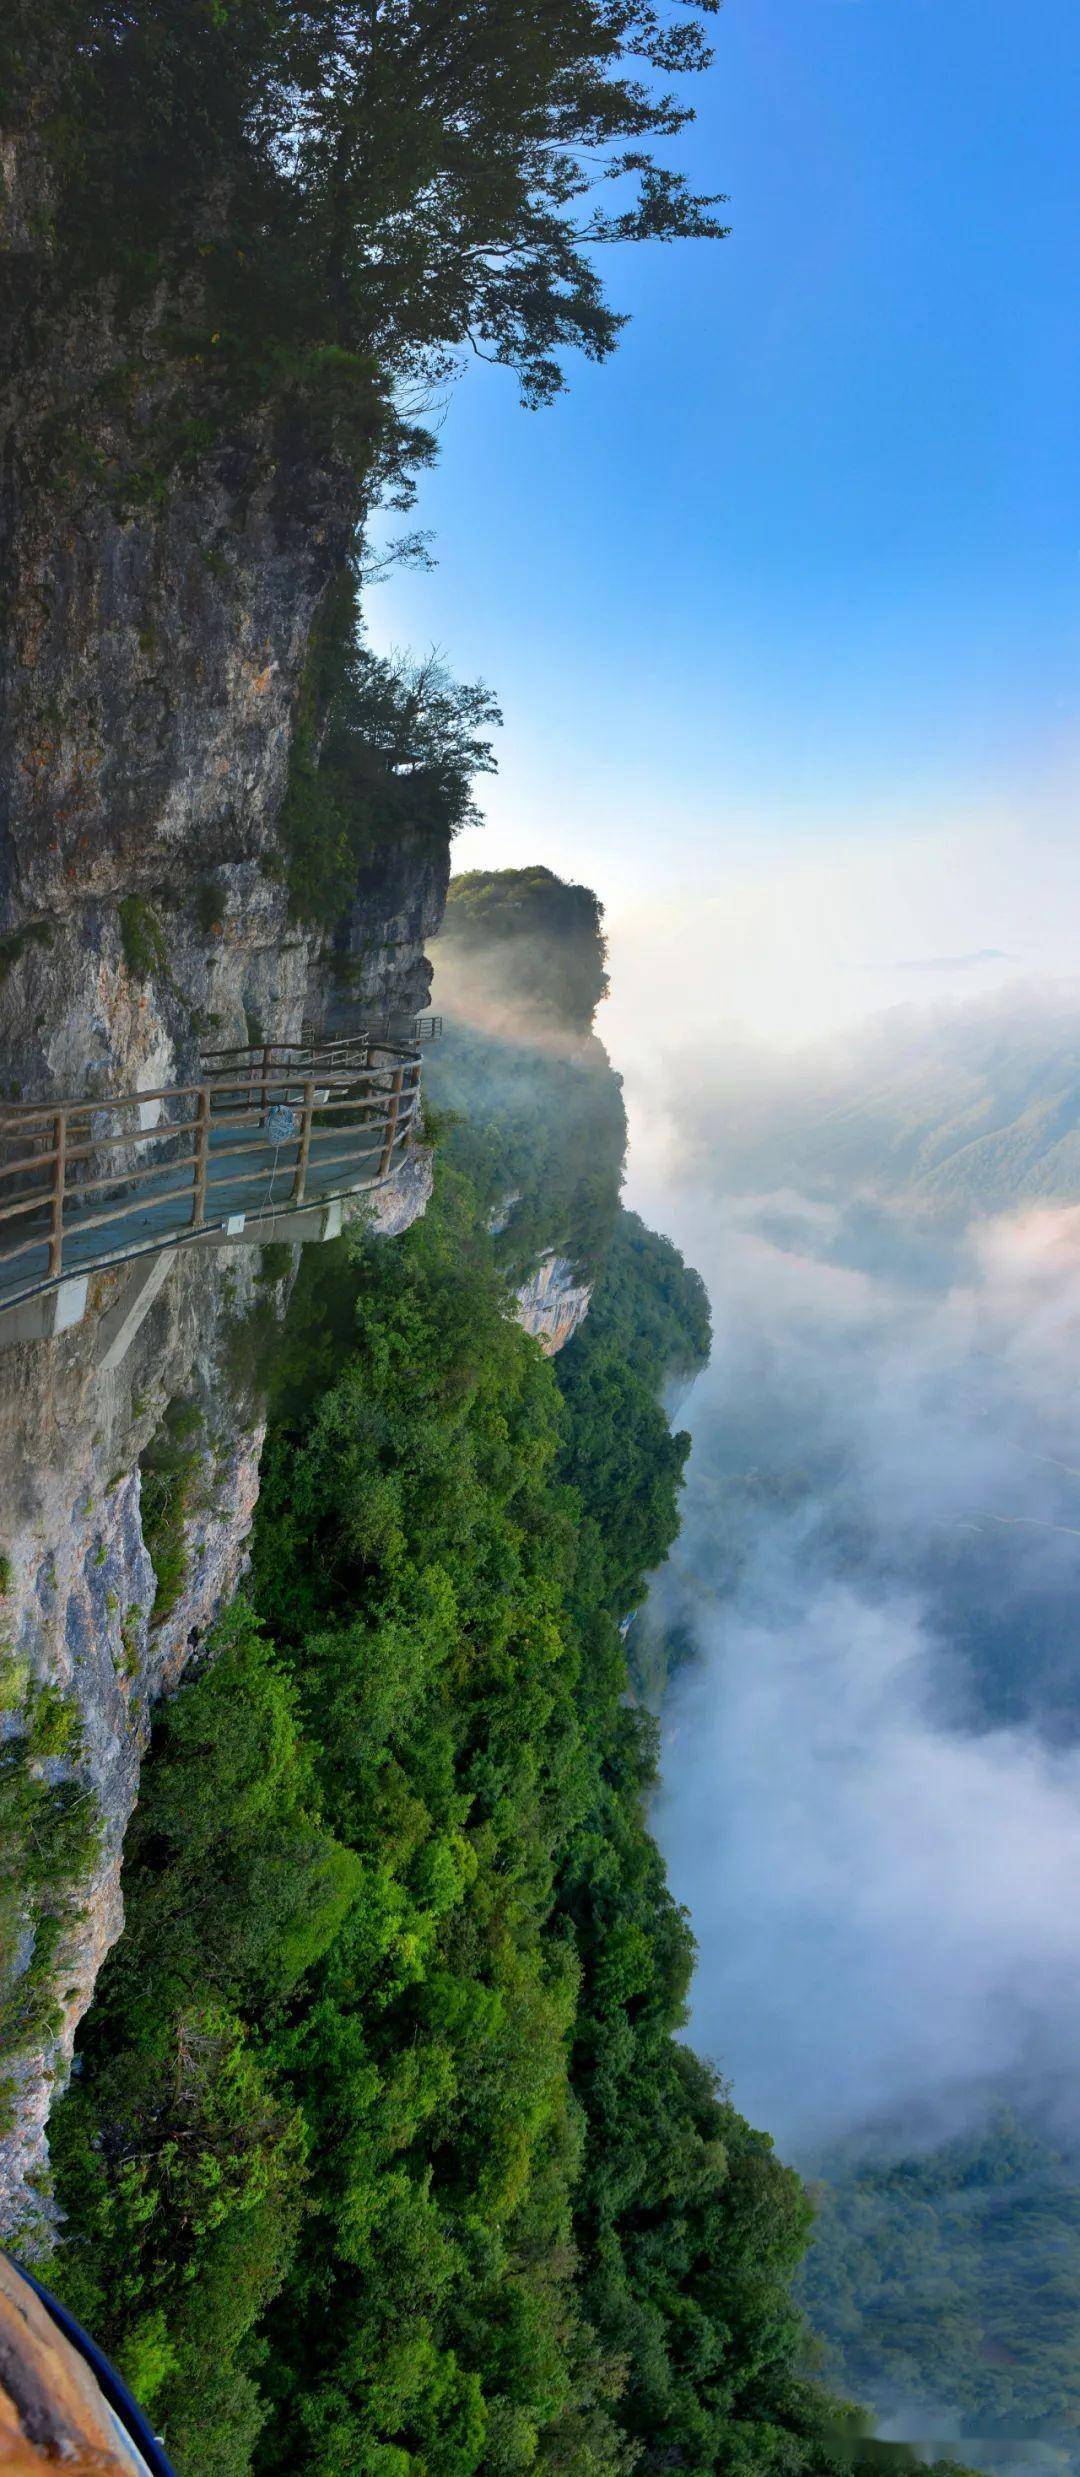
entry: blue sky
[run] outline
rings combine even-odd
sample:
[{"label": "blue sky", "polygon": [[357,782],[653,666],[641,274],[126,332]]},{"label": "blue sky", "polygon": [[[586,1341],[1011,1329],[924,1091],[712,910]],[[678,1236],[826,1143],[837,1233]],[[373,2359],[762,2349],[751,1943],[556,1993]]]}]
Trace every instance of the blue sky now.
[{"label": "blue sky", "polygon": [[[423,483],[419,520],[435,533],[435,574],[396,573],[371,600],[376,642],[440,646],[459,676],[486,678],[504,706],[499,783],[483,788],[488,828],[460,851],[465,864],[543,859],[600,887],[618,937],[640,931],[654,907],[717,906],[717,972],[726,970],[722,920],[736,882],[758,922],[806,903],[818,856],[830,885],[853,869],[864,891],[834,969],[851,974],[882,958],[896,916],[896,956],[1016,945],[1060,970],[1080,916],[1073,865],[1080,602],[1077,145],[1080,17],[1069,0],[728,0],[715,24],[716,65],[692,86],[700,117],[678,154],[698,184],[730,193],[728,242],[611,253],[608,288],[634,321],[612,363],[571,369],[569,392],[552,413],[524,415],[508,377],[476,368],[449,403],[438,470]],[[1045,891],[1040,919],[1029,872],[1037,860]]]}]

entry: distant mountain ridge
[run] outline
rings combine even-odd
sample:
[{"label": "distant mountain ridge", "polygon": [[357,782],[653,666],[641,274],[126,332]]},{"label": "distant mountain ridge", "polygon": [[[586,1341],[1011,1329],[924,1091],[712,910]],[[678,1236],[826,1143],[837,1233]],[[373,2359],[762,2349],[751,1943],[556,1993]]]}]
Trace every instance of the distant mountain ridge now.
[{"label": "distant mountain ridge", "polygon": [[1080,1199],[1080,999],[1069,1004],[1020,997],[943,1014],[899,1010],[860,1031],[858,1045],[834,1043],[806,1054],[796,1069],[742,1057],[704,1100],[708,1139],[737,1188],[773,1183],[782,1158],[787,1182],[819,1193],[861,1185],[884,1197],[901,1193],[931,1205],[995,1212],[1036,1198],[1066,1203]]}]

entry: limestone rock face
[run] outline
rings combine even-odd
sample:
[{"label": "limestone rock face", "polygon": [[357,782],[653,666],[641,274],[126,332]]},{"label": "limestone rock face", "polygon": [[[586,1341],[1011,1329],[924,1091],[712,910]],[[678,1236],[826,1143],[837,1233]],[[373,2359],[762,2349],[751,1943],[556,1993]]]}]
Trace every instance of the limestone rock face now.
[{"label": "limestone rock face", "polygon": [[570,1340],[588,1313],[592,1295],[592,1284],[575,1279],[574,1268],[565,1257],[549,1249],[541,1258],[535,1270],[515,1293],[517,1319],[527,1331],[539,1340],[545,1355],[555,1355]]},{"label": "limestone rock face", "polygon": [[[0,995],[0,1032],[6,1085],[27,1097],[146,1088],[191,1077],[202,1040],[243,1041],[246,1010],[285,1038],[298,1032],[317,940],[291,926],[274,848],[294,710],[312,617],[343,543],[341,527],[296,473],[294,500],[255,437],[201,466],[197,478],[171,487],[163,509],[130,508],[104,491],[42,486],[34,424],[25,421],[11,430],[0,544],[8,585],[2,650],[6,687],[0,755],[0,881],[5,958]],[[124,424],[100,425],[96,450],[123,471],[138,451],[130,405]],[[124,933],[124,906],[135,913],[136,940]],[[144,411],[151,453],[154,406]],[[215,924],[203,926],[212,889]]]},{"label": "limestone rock face", "polygon": [[431,1148],[416,1144],[407,1150],[394,1176],[364,1200],[361,1209],[367,1224],[377,1236],[397,1237],[422,1216],[431,1197],[433,1186],[433,1154]]},{"label": "limestone rock face", "polygon": [[[96,1325],[124,1276],[124,1269],[95,1277],[85,1323],[61,1337],[0,1349],[0,1523],[9,1565],[4,1617],[8,1657],[35,1682],[57,1689],[78,1718],[79,1742],[51,1776],[72,1774],[95,1803],[102,1833],[99,1860],[77,1891],[78,1915],[65,1938],[58,1980],[62,2017],[58,2033],[4,2061],[16,2091],[15,2123],[0,2145],[0,2231],[17,2229],[32,2199],[26,2180],[44,2163],[44,2129],[52,2089],[67,2073],[76,2027],[90,1998],[98,1970],[123,1921],[118,1876],[123,1836],[135,1800],[154,1698],[176,1679],[240,1573],[257,1485],[260,1421],[235,1403],[224,1365],[230,1321],[250,1302],[255,1276],[250,1263],[224,1265],[217,1256],[181,1253],[121,1368],[106,1376],[93,1366]],[[139,1461],[170,1403],[181,1399],[198,1408],[198,1467],[191,1488],[184,1586],[166,1625],[150,1626],[156,1582],[142,1527]],[[20,1723],[15,1709],[0,1724],[11,1735]]]},{"label": "limestone rock face", "polygon": [[[169,359],[167,303],[151,304],[137,333],[110,333],[109,317],[6,318],[0,293],[0,1094],[27,1100],[141,1093],[194,1079],[202,1048],[299,1035],[305,1018],[329,1030],[424,1007],[431,987],[423,941],[440,923],[449,855],[418,831],[370,854],[348,916],[334,935],[290,918],[278,821],[312,621],[362,512],[360,485],[278,405],[226,421],[208,375]],[[102,1849],[59,1957],[60,2031],[0,2063],[15,2083],[15,2126],[0,2142],[0,2238],[24,2225],[46,2154],[44,2125],[101,1961],[121,1926],[120,1857],[156,1698],[177,1684],[242,1575],[258,1485],[263,1420],[242,1350],[245,1322],[285,1305],[290,1277],[260,1285],[256,1250],[181,1250],[125,1360],[109,1375],[94,1365],[97,1325],[120,1294],[124,1268],[93,1276],[85,1323],[50,1341],[0,1345],[0,1666],[6,1666],[0,1737],[20,1729],[19,1681],[56,1688],[78,1721],[69,1756],[46,1758],[46,1777],[74,1776],[101,1813]],[[139,1462],[171,1403],[191,1405],[199,1440],[184,1519],[183,1587],[153,1623],[156,1581],[143,1527]],[[21,258],[39,248],[41,163],[27,139],[0,142],[0,238]],[[392,1236],[425,1208],[431,1161],[417,1149],[367,1209],[374,1227]]]},{"label": "limestone rock face", "polygon": [[[112,330],[108,296],[95,314],[17,310],[18,287],[0,295],[0,683],[0,1056],[6,1090],[34,1099],[179,1082],[193,1073],[201,1044],[242,1043],[250,1017],[276,1038],[296,1038],[304,1017],[349,1025],[358,1011],[407,1014],[425,1005],[431,983],[422,943],[440,922],[449,871],[448,850],[418,830],[370,852],[348,916],[333,936],[290,919],[277,829],[312,622],[363,513],[363,482],[280,404],[230,411],[216,374],[169,343],[182,304],[154,302],[121,334]],[[34,231],[44,227],[40,158],[27,134],[0,140],[0,237],[14,266],[32,257]]]}]

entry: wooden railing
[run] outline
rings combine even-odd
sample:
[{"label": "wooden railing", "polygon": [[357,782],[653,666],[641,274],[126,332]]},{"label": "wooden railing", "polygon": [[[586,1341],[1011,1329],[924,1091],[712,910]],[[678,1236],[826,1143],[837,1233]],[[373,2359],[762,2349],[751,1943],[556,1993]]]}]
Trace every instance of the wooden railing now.
[{"label": "wooden railing", "polygon": [[364,1041],[362,1059],[323,1044],[289,1060],[263,1046],[231,1071],[205,1071],[200,1082],[110,1097],[0,1106],[0,1306],[103,1263],[237,1224],[377,1184],[387,1176],[418,1118],[421,1064],[414,1049]]},{"label": "wooden railing", "polygon": [[299,1067],[309,1062],[314,1066],[363,1066],[387,1052],[411,1052],[441,1037],[443,1016],[434,1014],[408,1020],[386,1017],[381,1024],[366,1024],[354,1033],[327,1037],[304,1025],[299,1041],[275,1039],[203,1050],[200,1061],[205,1073],[240,1072],[248,1065],[255,1071],[267,1065]]}]

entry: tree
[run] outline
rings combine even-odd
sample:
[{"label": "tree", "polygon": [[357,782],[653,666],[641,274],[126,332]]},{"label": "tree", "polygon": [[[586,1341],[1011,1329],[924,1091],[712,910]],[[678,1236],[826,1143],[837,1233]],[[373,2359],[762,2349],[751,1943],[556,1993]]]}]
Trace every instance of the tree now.
[{"label": "tree", "polygon": [[691,115],[657,81],[705,66],[710,54],[687,10],[711,12],[716,0],[355,0],[13,0],[0,53],[0,109],[9,126],[33,129],[50,162],[58,250],[53,264],[78,288],[118,275],[144,301],[166,277],[196,349],[215,366],[370,391],[372,371],[430,386],[467,350],[514,368],[528,403],[547,402],[562,384],[561,356],[572,347],[603,358],[622,324],[605,300],[590,254],[602,242],[721,234],[715,199],[699,197],[651,151],[651,141],[676,137]]},{"label": "tree", "polygon": [[538,1024],[571,1035],[586,1035],[608,987],[602,906],[592,889],[563,880],[546,867],[466,872],[452,879],[441,937],[449,971],[480,992],[491,1007],[510,1013],[523,1037]]},{"label": "tree", "polygon": [[497,705],[482,683],[455,682],[434,654],[421,661],[377,657],[361,639],[355,563],[349,563],[327,595],[313,628],[280,825],[293,910],[298,916],[328,923],[340,918],[356,894],[358,874],[374,854],[405,837],[440,854],[455,833],[478,817],[472,789],[475,774],[496,770],[487,731],[501,720]]}]

